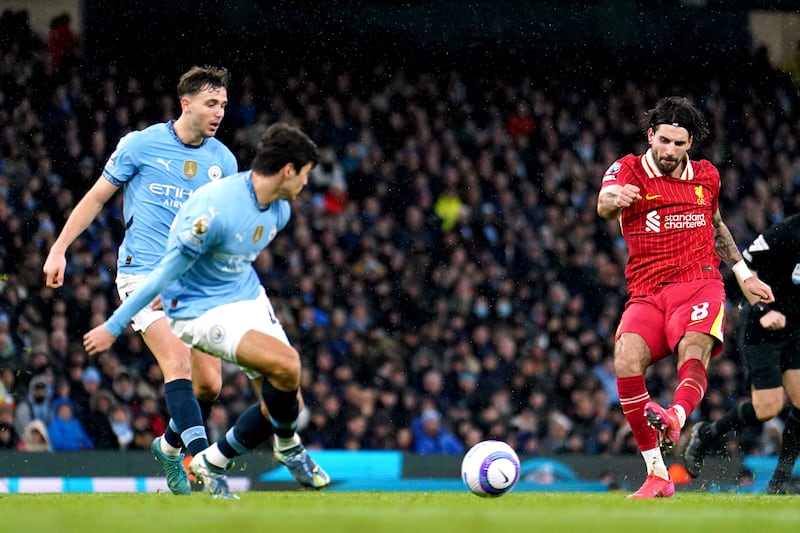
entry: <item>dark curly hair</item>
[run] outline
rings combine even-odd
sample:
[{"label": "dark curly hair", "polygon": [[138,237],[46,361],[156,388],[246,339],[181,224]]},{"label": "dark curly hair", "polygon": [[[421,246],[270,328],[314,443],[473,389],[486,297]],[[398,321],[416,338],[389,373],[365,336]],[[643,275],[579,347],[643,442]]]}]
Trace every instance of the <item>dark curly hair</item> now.
[{"label": "dark curly hair", "polygon": [[287,124],[278,122],[270,126],[262,136],[258,144],[256,155],[250,167],[256,172],[267,175],[277,173],[286,163],[292,163],[298,170],[310,162],[314,167],[319,161],[319,152],[315,143],[304,133],[297,128]]},{"label": "dark curly hair", "polygon": [[659,125],[666,124],[685,128],[688,132],[690,137],[700,141],[704,140],[710,132],[705,118],[701,112],[694,104],[684,97],[671,96],[660,99],[654,108],[647,112],[643,121],[644,129],[652,128],[654,132]]}]

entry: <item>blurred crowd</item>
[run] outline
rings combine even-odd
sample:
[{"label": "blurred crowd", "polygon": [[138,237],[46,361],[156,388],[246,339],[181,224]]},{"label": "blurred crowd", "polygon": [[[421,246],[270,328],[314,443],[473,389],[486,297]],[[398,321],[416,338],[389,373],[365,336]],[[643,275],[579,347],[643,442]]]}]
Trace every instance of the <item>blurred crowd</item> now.
[{"label": "blurred crowd", "polygon": [[[301,435],[310,448],[399,450],[423,453],[458,453],[484,438],[501,438],[526,455],[639,453],[619,407],[611,357],[614,331],[625,300],[625,247],[616,224],[597,217],[595,201],[602,172],[624,153],[646,151],[646,139],[637,122],[659,97],[677,93],[691,98],[708,115],[712,138],[691,150],[693,159],[710,158],[722,175],[721,213],[741,248],[767,226],[800,209],[800,100],[788,76],[770,67],[757,47],[737,79],[713,79],[691,88],[604,76],[572,85],[569,73],[552,80],[527,72],[498,77],[473,70],[413,71],[377,62],[351,70],[331,63],[298,67],[275,78],[264,69],[234,70],[221,137],[247,169],[255,142],[272,121],[288,121],[308,132],[321,148],[322,157],[305,192],[295,201],[292,221],[254,264],[304,365],[302,385],[306,408]],[[82,348],[81,335],[107,317],[119,303],[114,285],[116,252],[124,231],[119,194],[68,252],[68,280],[58,292],[43,286],[42,262],[71,209],[98,176],[119,138],[127,132],[177,117],[176,74],[128,72],[120,64],[94,65],[80,60],[81,47],[67,20],[54,21],[47,39],[32,34],[23,13],[6,11],[0,18],[0,448],[33,450],[146,449],[168,422],[161,372],[139,336],[128,329],[110,352],[90,359]],[[737,319],[738,288],[725,270],[730,300],[725,352],[711,364],[708,394],[694,418],[717,418],[746,393],[733,334]],[[217,439],[254,400],[245,375],[226,365],[224,389],[208,420],[209,439]],[[780,428],[765,427],[762,432],[732,436],[730,453],[774,453]],[[668,405],[676,376],[672,357],[650,369],[647,386],[655,400]]]}]

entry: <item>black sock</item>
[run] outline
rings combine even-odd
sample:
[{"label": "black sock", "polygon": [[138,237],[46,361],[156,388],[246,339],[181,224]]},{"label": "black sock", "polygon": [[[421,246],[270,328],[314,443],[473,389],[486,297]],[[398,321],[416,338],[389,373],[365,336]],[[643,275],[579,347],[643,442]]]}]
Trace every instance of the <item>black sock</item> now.
[{"label": "black sock", "polygon": [[701,429],[699,436],[702,442],[707,443],[714,440],[718,437],[724,435],[730,431],[753,425],[759,422],[752,404],[750,401],[746,401],[725,413],[719,420],[707,425]]},{"label": "black sock", "polygon": [[299,404],[297,398],[297,389],[290,391],[282,391],[275,388],[266,377],[263,381],[262,390],[264,401],[270,413],[270,421],[276,435],[281,438],[290,438],[294,436],[297,424],[297,420],[299,413]]},{"label": "black sock", "polygon": [[208,419],[210,413],[215,401],[207,401],[198,399],[198,401],[201,413],[201,417],[204,422]]},{"label": "black sock", "polygon": [[176,428],[177,427],[174,419],[170,419],[169,423],[166,430],[164,434],[164,438],[168,444],[175,448],[179,449],[183,447],[183,443],[179,434]]},{"label": "black sock", "polygon": [[234,427],[229,430],[224,437],[217,441],[218,448],[225,457],[231,459],[255,448],[269,439],[272,434],[272,427],[268,419],[263,416],[259,403],[249,408],[238,418]]},{"label": "black sock", "polygon": [[772,480],[781,483],[789,480],[791,476],[796,460],[800,451],[800,410],[796,407],[792,407],[787,418],[782,435],[782,444],[777,465]]}]

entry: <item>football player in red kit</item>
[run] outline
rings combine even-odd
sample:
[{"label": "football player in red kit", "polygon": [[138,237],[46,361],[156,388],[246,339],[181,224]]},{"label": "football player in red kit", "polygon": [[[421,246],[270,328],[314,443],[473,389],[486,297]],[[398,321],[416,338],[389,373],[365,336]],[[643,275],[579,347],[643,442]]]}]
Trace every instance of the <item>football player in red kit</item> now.
[{"label": "football player in red kit", "polygon": [[[670,497],[674,492],[674,483],[670,480],[659,445],[672,445],[677,441],[687,418],[702,399],[707,385],[707,367],[711,357],[717,355],[722,349],[726,298],[719,268],[721,258],[752,293],[766,303],[774,301],[771,289],[749,270],[718,210],[720,179],[719,171],[708,160],[692,161],[687,154],[695,140],[701,141],[709,131],[701,112],[684,97],[662,98],[647,114],[644,122],[650,147],[644,155],[627,155],[616,161],[604,174],[597,204],[598,215],[607,219],[618,219],[629,253],[626,273],[628,299],[615,336],[614,364],[621,406],[646,464],[647,476],[641,488],[628,497],[635,498]],[[651,400],[646,387],[644,374],[647,367],[672,353],[677,353],[678,382],[671,407],[665,408]]]}]

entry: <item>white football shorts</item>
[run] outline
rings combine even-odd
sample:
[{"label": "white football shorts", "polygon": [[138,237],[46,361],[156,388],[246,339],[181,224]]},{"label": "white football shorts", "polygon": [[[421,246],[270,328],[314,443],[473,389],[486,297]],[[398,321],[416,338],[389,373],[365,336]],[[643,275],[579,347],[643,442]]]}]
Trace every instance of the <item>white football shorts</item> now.
[{"label": "white football shorts", "polygon": [[[120,299],[124,302],[137,288],[141,286],[147,275],[139,274],[118,274],[116,280],[116,285]],[[152,323],[165,316],[164,310],[153,310],[149,304],[134,315],[131,321],[132,330],[139,332],[144,332]]]},{"label": "white football shorts", "polygon": [[270,302],[262,286],[260,294],[255,300],[247,300],[218,306],[193,319],[168,319],[172,330],[178,338],[191,347],[235,364],[251,379],[259,377],[261,373],[237,364],[236,348],[247,331],[256,330],[276,338],[290,346],[288,338],[276,315]]}]

